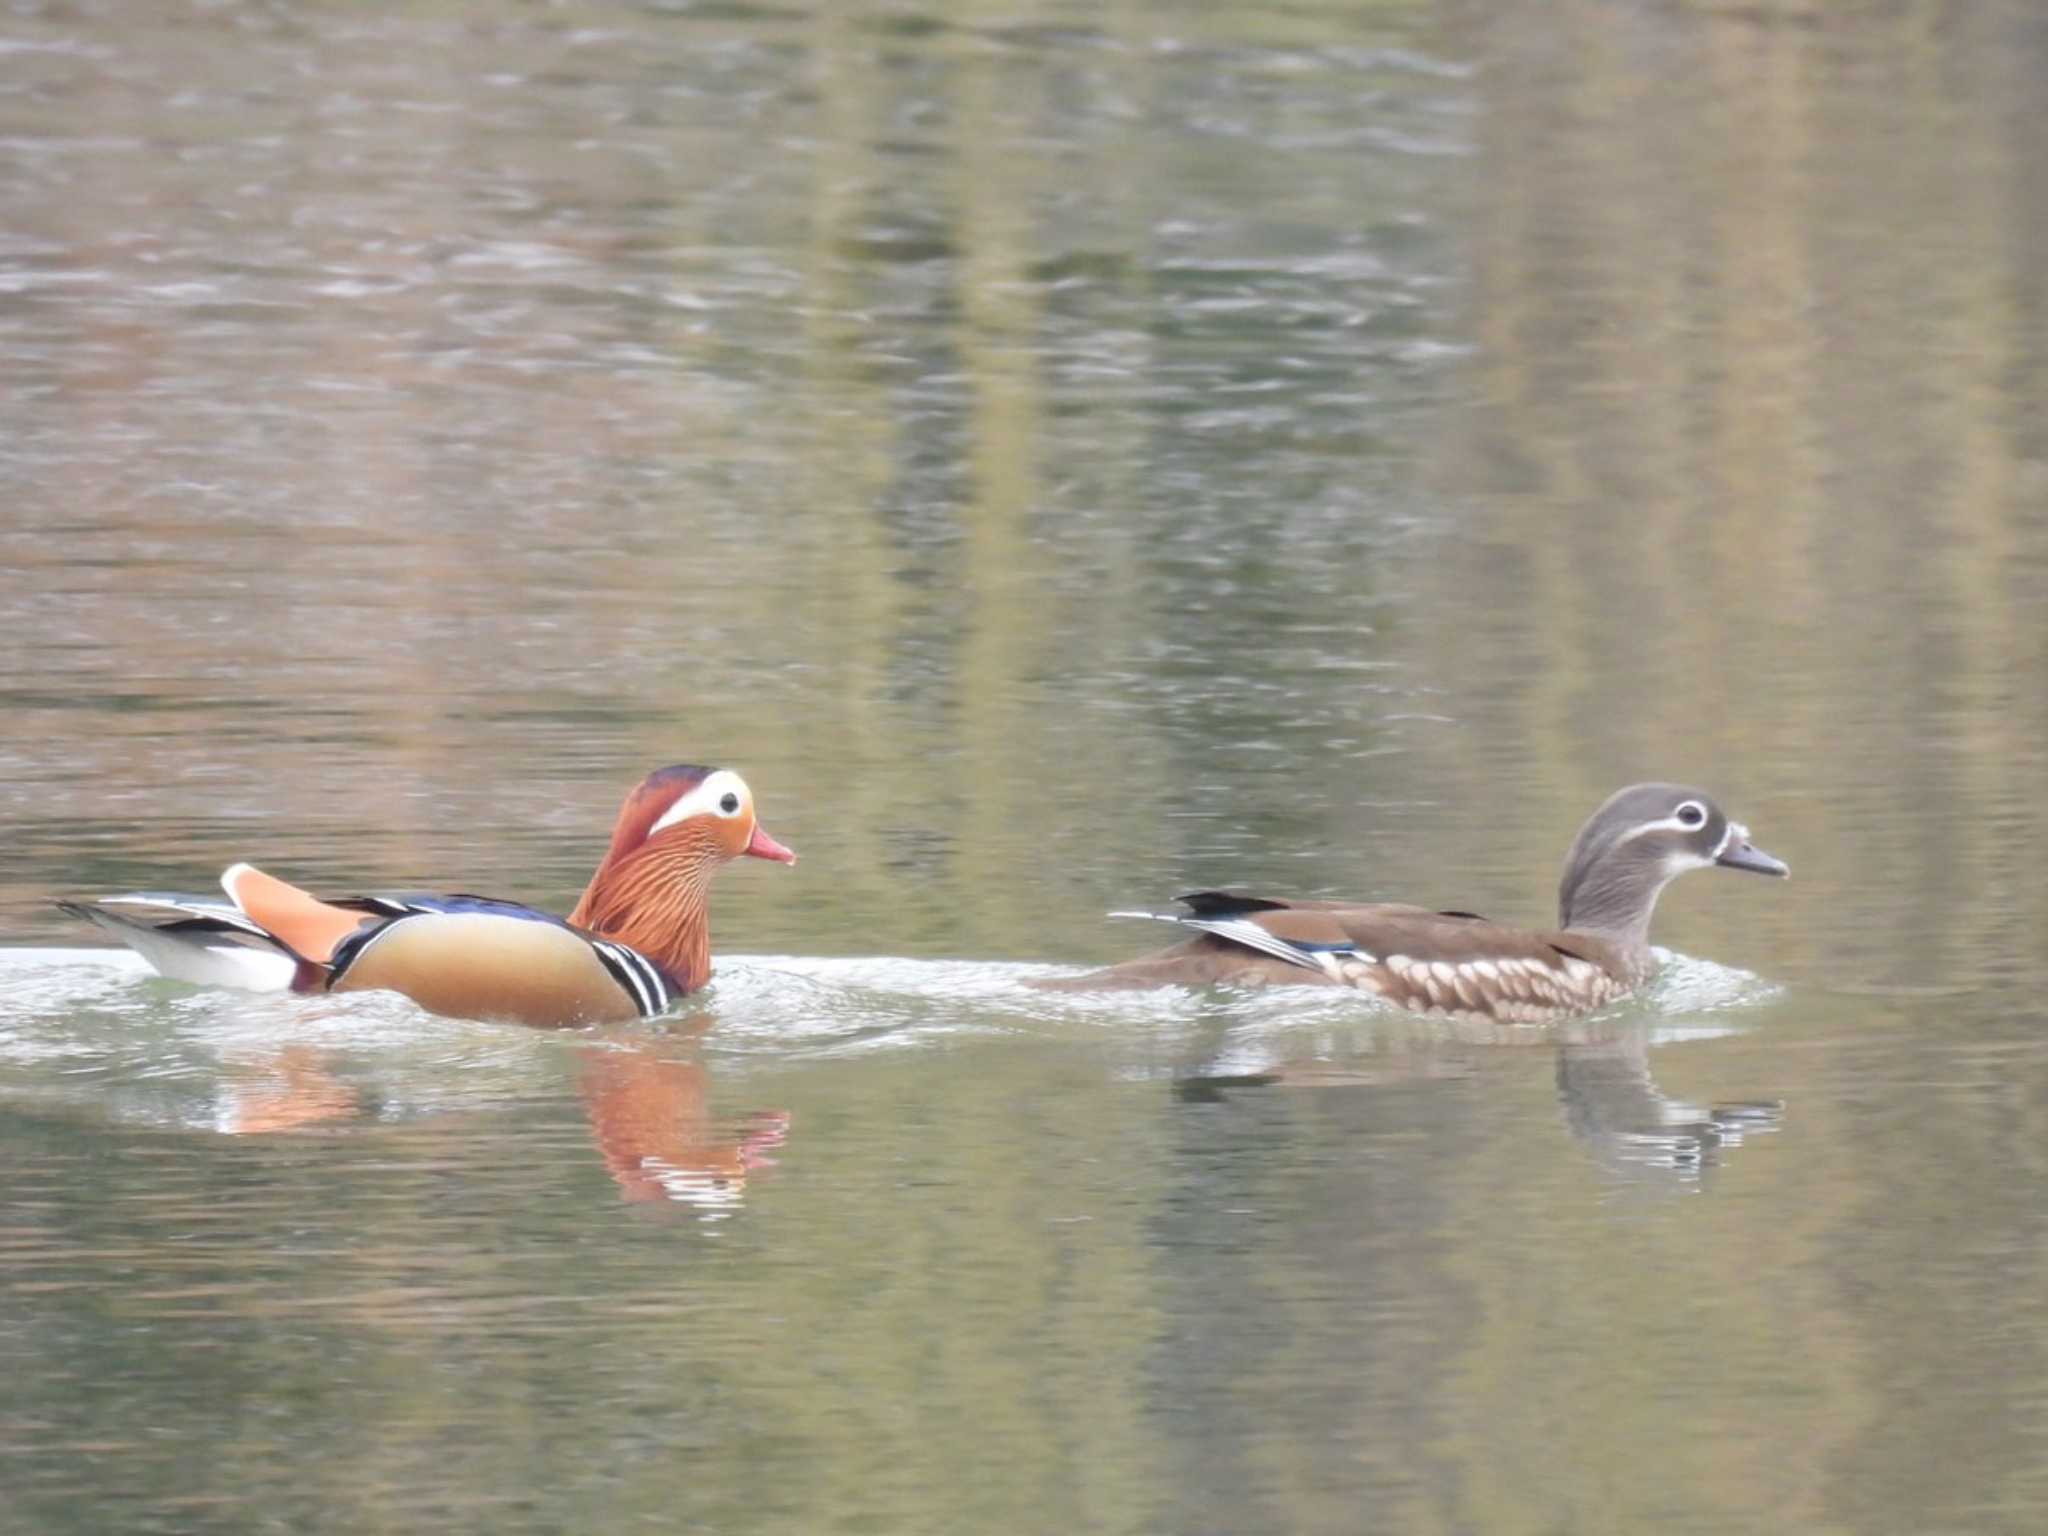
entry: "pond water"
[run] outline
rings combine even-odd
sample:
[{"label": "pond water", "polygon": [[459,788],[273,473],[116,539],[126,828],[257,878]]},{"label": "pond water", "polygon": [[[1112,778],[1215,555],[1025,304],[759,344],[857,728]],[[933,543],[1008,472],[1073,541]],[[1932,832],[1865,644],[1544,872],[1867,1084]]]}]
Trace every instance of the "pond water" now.
[{"label": "pond water", "polygon": [[[650,4],[131,7],[21,0],[0,27],[0,821],[0,1531],[973,1531],[2036,1532],[2048,1518],[2048,159],[2048,31],[2031,7],[1478,5]],[[242,857],[321,890],[477,889],[567,910],[638,776],[679,759],[739,768],[798,866],[732,868],[714,890],[715,982],[652,1027],[561,1035],[433,1019],[388,994],[300,1000],[164,983],[53,909],[57,898],[209,883]],[[1024,981],[1137,953],[1156,936],[1103,915],[1207,885],[1416,901],[1547,923],[1565,843],[1611,788],[1647,776],[1704,783],[1795,869],[1789,885],[1703,874],[1668,892],[1656,932],[1672,959],[1643,996],[1572,1028],[1470,1030],[1311,993],[1045,994]]]}]

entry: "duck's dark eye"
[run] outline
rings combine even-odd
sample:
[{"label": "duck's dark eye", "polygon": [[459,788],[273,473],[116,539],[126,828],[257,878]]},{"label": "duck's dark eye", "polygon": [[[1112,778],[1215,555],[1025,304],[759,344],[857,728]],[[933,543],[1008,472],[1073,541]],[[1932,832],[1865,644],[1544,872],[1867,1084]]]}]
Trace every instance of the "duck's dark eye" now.
[{"label": "duck's dark eye", "polygon": [[1703,825],[1707,819],[1707,811],[1698,802],[1685,802],[1675,811],[1676,818],[1681,825],[1688,828],[1697,828]]},{"label": "duck's dark eye", "polygon": [[734,793],[728,791],[719,802],[719,808],[723,814],[730,815],[736,814],[740,804],[738,796]]}]

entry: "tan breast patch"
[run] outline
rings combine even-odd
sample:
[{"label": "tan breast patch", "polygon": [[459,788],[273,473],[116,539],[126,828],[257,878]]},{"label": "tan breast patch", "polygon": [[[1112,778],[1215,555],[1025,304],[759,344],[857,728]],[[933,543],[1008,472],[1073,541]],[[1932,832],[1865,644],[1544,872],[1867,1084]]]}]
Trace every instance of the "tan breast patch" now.
[{"label": "tan breast patch", "polygon": [[629,1021],[640,1016],[635,1004],[583,938],[556,924],[484,913],[436,913],[400,919],[370,938],[333,988],[336,992],[381,988],[399,991],[430,1011],[452,1017],[513,1022],[543,1027]]}]

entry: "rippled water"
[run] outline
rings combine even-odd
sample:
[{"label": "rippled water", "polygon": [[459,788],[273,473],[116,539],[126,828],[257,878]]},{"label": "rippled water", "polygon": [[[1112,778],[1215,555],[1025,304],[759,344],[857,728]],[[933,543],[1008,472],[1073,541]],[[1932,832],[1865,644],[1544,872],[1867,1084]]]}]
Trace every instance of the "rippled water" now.
[{"label": "rippled water", "polygon": [[[107,1495],[165,1525],[216,1506],[326,1524],[431,1508],[583,1523],[635,1516],[899,1524],[944,1517],[1026,1524],[1035,1492],[1099,1471],[1124,1483],[1107,1509],[1076,1487],[1062,1495],[1074,1519],[1151,1523],[1158,1500],[1187,1495],[1192,1519],[1229,1493],[1232,1525],[1291,1502],[1255,1483],[1198,1492],[1180,1430],[1235,1439],[1260,1393],[1287,1400],[1252,1438],[1324,1443],[1302,1390],[1339,1391],[1381,1351],[1452,1347],[1420,1274],[1390,1280],[1371,1255],[1409,1265],[1457,1240],[1425,1168],[1515,1136],[1513,1204],[1564,1198],[1580,1223],[1617,1210],[1626,1230],[1714,1186],[1746,1139],[1776,1134],[1786,1108],[1762,1097],[1695,1105],[1659,1086],[1649,1051],[1681,1059],[1659,1075],[1712,1092],[1730,1070],[1688,1071],[1682,1059],[1770,1020],[1776,989],[1723,967],[1678,960],[1641,1007],[1574,1031],[1453,1030],[1322,996],[1049,997],[1020,985],[1044,967],[908,960],[732,959],[701,1014],[604,1038],[432,1021],[394,999],[233,997],[151,980],[124,958],[16,949],[0,974],[0,1059],[13,1214],[0,1240],[33,1387],[12,1432],[25,1457],[16,1493],[45,1519]],[[1362,1330],[1301,1357],[1297,1330],[1338,1325]]]},{"label": "rippled water", "polygon": [[[2038,168],[2048,36],[2030,9],[1741,8],[611,5],[151,9],[23,3],[0,31],[0,1372],[0,1530],[500,1529],[1307,1531],[2036,1531],[2045,1519],[2048,987],[2048,433],[2048,185]],[[655,1028],[562,1036],[429,1019],[395,998],[239,996],[154,981],[51,904],[135,886],[204,888],[238,857],[323,889],[477,889],[567,909],[632,781],[676,759],[739,767],[800,864],[720,877],[714,986]],[[1423,901],[1544,922],[1571,831],[1612,787],[1650,775],[1704,782],[1796,869],[1790,885],[1701,875],[1671,889],[1657,927],[1674,958],[1646,995],[1569,1030],[1467,1030],[1319,994],[1052,995],[1022,983],[1151,941],[1103,914],[1212,884]]]}]

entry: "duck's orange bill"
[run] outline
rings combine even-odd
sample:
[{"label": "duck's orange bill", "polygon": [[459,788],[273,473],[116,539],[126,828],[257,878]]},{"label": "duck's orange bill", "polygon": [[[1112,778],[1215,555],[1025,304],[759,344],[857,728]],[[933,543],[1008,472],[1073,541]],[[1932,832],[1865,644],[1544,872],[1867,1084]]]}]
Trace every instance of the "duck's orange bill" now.
[{"label": "duck's orange bill", "polygon": [[757,822],[748,846],[744,850],[745,855],[791,864],[797,861],[796,853],[770,836]]}]

